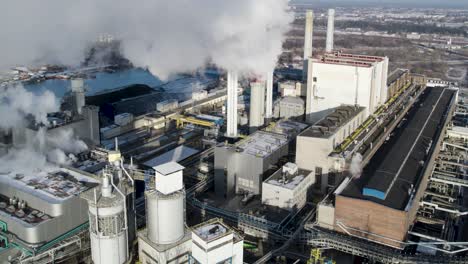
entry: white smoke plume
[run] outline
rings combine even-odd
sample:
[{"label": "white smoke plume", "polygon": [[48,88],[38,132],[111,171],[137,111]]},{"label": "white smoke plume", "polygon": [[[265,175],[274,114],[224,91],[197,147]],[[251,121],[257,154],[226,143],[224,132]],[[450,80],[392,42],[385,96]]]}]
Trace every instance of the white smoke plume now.
[{"label": "white smoke plume", "polygon": [[76,138],[71,129],[48,133],[46,127],[42,127],[34,134],[25,133],[27,122],[27,117],[33,116],[35,123],[48,125],[47,114],[59,110],[59,103],[54,94],[48,91],[39,94],[35,94],[26,90],[22,85],[16,86],[4,87],[0,89],[0,129],[5,130],[11,130],[18,135],[24,133],[25,139],[24,144],[19,144],[8,150],[7,154],[0,157],[0,172],[13,172],[27,174],[33,173],[39,171],[48,171],[56,167],[49,162],[60,164],[69,164],[74,158],[73,154],[78,153],[87,149],[87,145],[82,141]]},{"label": "white smoke plume", "polygon": [[69,129],[65,130],[60,130],[52,135],[46,138],[48,146],[52,148],[58,148],[68,153],[79,153],[85,150],[87,150],[87,146],[85,142],[79,139],[75,138],[73,131],[74,130]]},{"label": "white smoke plume", "polygon": [[0,17],[0,35],[5,36],[0,43],[0,69],[18,65],[28,66],[33,64],[58,63],[69,65],[76,65],[82,60],[85,48],[103,34],[109,34],[121,41],[124,56],[137,66],[146,67],[154,74],[161,78],[165,78],[174,73],[197,70],[208,62],[212,62],[225,69],[236,70],[246,73],[264,73],[272,70],[281,52],[284,37],[294,16],[288,10],[288,0],[144,0],[136,1],[120,0],[86,0],[74,1],[52,0],[17,0],[1,2],[0,7],[4,11]]},{"label": "white smoke plume", "polygon": [[354,154],[351,160],[351,164],[350,165],[349,170],[353,178],[356,179],[360,178],[360,177],[362,173],[362,155],[359,153],[355,153],[357,154]]},{"label": "white smoke plume", "polygon": [[35,94],[26,90],[22,85],[17,85],[13,86],[0,87],[0,128],[8,128],[17,127],[21,125],[26,117],[32,115],[37,123],[47,124],[47,113],[59,111],[59,104],[57,99],[53,93],[49,91],[45,91],[39,94]]}]

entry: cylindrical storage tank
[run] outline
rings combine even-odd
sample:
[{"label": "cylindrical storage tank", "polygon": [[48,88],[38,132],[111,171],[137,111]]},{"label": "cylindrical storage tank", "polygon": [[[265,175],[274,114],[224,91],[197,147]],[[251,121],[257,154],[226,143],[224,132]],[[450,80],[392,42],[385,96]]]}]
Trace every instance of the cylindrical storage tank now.
[{"label": "cylindrical storage tank", "polygon": [[147,224],[148,237],[153,243],[160,244],[170,244],[178,241],[184,236],[185,228],[184,224],[185,220],[185,192],[182,190],[166,195],[162,194],[156,190],[145,192],[146,200]]},{"label": "cylindrical storage tank", "polygon": [[128,260],[127,251],[128,242],[127,241],[127,232],[125,228],[125,217],[123,199],[107,198],[102,197],[98,204],[98,209],[94,203],[89,203],[89,218],[90,228],[91,248],[92,260],[94,264],[120,264],[124,263]]}]

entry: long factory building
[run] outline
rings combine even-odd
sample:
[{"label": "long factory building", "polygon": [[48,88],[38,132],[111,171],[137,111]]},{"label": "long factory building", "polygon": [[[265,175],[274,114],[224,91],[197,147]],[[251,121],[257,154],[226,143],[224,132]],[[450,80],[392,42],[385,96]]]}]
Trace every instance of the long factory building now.
[{"label": "long factory building", "polygon": [[444,136],[443,131],[456,104],[457,90],[446,88],[426,88],[425,92],[419,97],[417,101],[384,144],[377,151],[364,168],[361,177],[355,177],[349,181],[344,181],[336,190],[334,203],[319,205],[318,224],[323,227],[397,248],[404,248],[408,232],[414,223],[417,211],[428,181],[435,158],[440,148],[440,143]]}]

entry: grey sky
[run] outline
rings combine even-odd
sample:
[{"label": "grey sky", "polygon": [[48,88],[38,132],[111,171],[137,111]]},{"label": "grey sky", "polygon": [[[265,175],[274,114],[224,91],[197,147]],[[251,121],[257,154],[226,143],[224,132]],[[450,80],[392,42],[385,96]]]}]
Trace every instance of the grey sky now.
[{"label": "grey sky", "polygon": [[318,7],[323,6],[380,6],[384,5],[386,6],[409,7],[420,7],[429,8],[433,7],[438,8],[463,8],[468,9],[468,0],[447,0],[443,1],[439,0],[292,0],[292,2],[311,3],[317,5]]}]

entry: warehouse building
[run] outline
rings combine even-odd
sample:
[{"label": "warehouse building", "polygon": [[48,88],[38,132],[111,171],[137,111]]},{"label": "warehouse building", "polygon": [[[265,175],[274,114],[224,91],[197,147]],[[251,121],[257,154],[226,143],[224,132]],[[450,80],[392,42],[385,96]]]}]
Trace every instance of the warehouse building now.
[{"label": "warehouse building", "polygon": [[366,117],[375,112],[377,108],[385,102],[388,98],[387,82],[388,64],[388,58],[371,56],[346,54],[339,52],[326,53],[319,58],[309,58],[308,67],[306,111],[307,119],[309,123],[314,123],[321,119],[341,104],[358,105],[362,106],[366,108]]},{"label": "warehouse building", "polygon": [[419,103],[408,112],[407,119],[393,132],[393,136],[380,148],[364,168],[361,176],[348,181],[343,181],[336,191],[336,197],[334,203],[320,204],[318,211],[318,221],[320,226],[356,236],[397,248],[404,248],[407,235],[413,224],[435,160],[440,148],[443,137],[443,129],[447,126],[448,118],[454,110],[457,94],[457,90],[436,88],[427,88],[425,93],[421,95]]}]

